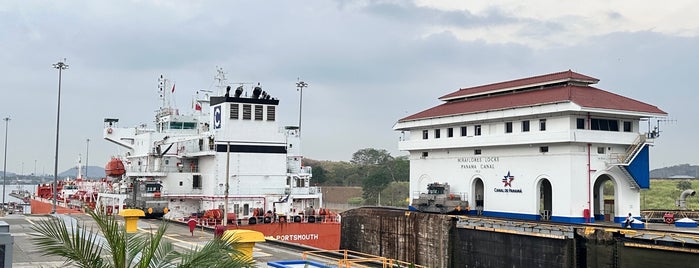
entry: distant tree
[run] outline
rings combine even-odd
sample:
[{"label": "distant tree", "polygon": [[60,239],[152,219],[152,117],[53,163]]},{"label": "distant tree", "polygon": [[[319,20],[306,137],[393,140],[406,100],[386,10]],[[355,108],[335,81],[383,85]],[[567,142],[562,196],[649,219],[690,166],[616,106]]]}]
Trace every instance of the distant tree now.
[{"label": "distant tree", "polygon": [[350,162],[354,164],[362,166],[373,165],[382,165],[394,158],[384,149],[379,150],[372,148],[364,148],[366,149],[361,149],[354,153]]},{"label": "distant tree", "polygon": [[409,202],[405,200],[409,197],[409,182],[391,182],[381,193],[381,204],[384,205],[400,207],[408,207]]},{"label": "distant tree", "polygon": [[682,191],[693,188],[692,187],[692,185],[690,181],[687,180],[677,181],[677,188],[681,191]]},{"label": "distant tree", "polygon": [[[379,196],[386,187],[393,182],[405,181],[409,181],[409,161],[407,156],[395,158],[390,155],[387,150],[383,149],[365,148],[354,153],[350,162],[357,168],[357,172],[362,178],[363,196],[366,204],[376,204],[379,200]],[[390,203],[396,203],[395,200],[390,200]],[[381,198],[385,201],[386,196]],[[385,204],[385,202],[380,203]]]},{"label": "distant tree", "polygon": [[364,178],[362,184],[363,192],[363,196],[366,204],[377,204],[378,202],[379,193],[385,189],[387,185],[393,181],[389,171],[387,168],[379,167],[370,167],[371,171],[370,171],[368,176]]},{"label": "distant tree", "polygon": [[401,156],[399,157],[395,157],[389,164],[391,167],[394,179],[394,181],[410,181],[410,164],[409,160],[407,156]]},{"label": "distant tree", "polygon": [[312,166],[312,182],[313,180],[315,184],[319,184],[321,185],[323,184],[328,180],[325,170],[322,166],[318,165],[319,166]]},{"label": "distant tree", "polygon": [[362,177],[359,173],[357,166],[350,164],[346,162],[340,162],[335,165],[332,171],[334,180],[341,183],[336,185],[348,186],[361,186]]}]

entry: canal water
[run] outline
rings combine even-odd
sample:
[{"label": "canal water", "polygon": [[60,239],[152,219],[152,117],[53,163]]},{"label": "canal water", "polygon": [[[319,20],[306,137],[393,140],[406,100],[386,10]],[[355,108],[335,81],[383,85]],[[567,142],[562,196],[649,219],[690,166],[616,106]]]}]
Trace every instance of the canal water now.
[{"label": "canal water", "polygon": [[[20,190],[18,191],[26,190],[33,194],[34,193],[36,192],[37,185],[29,184],[25,185],[5,185],[5,191],[4,202],[7,203],[14,202],[18,204],[20,204],[25,203],[20,199],[16,198],[9,195],[13,190]],[[27,204],[27,206],[23,206],[24,210],[24,213],[30,213],[30,208]],[[3,201],[1,200],[0,200],[1,203]]]}]

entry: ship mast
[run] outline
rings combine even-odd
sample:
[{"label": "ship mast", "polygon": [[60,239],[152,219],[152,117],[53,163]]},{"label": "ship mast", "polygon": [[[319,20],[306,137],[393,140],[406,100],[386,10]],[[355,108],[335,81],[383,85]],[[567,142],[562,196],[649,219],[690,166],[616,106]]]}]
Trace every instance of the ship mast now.
[{"label": "ship mast", "polygon": [[217,69],[217,73],[214,78],[214,80],[218,81],[218,84],[215,86],[218,88],[218,92],[217,92],[219,96],[222,96],[226,86],[227,81],[226,74],[221,67],[218,67]]}]

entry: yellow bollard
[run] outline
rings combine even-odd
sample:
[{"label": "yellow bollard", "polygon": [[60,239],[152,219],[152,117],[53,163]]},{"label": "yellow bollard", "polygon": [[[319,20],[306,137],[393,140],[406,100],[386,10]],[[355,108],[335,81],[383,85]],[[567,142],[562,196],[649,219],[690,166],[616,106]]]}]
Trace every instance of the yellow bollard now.
[{"label": "yellow bollard", "polygon": [[232,230],[226,230],[223,235],[223,239],[227,239],[229,241],[239,243],[237,248],[243,255],[243,257],[249,259],[247,260],[252,260],[252,254],[253,248],[256,242],[265,242],[264,235],[260,232],[249,230],[237,229]]},{"label": "yellow bollard", "polygon": [[124,217],[125,221],[126,232],[129,233],[133,233],[137,232],[137,226],[138,218],[140,217],[144,217],[145,215],[144,211],[143,211],[139,209],[125,209],[120,211],[119,215]]}]

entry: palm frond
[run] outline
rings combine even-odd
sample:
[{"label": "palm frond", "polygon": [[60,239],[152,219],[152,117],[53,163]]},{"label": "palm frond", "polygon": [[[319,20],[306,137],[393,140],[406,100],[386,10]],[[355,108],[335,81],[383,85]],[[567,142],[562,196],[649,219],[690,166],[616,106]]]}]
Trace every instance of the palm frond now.
[{"label": "palm frond", "polygon": [[204,267],[216,268],[217,267],[252,267],[252,261],[245,258],[242,253],[238,250],[239,243],[233,239],[226,239],[216,238],[206,243],[203,247],[180,254],[180,263],[177,267],[185,268]]},{"label": "palm frond", "polygon": [[[235,240],[216,238],[201,247],[183,253],[175,251],[172,243],[163,240],[168,224],[164,221],[155,233],[150,232],[133,234],[127,233],[123,225],[112,216],[97,213],[93,211],[88,211],[99,231],[92,227],[88,229],[72,221],[69,227],[63,219],[55,217],[40,222],[31,228],[37,233],[32,234],[32,239],[43,254],[64,257],[67,263],[87,268],[118,267],[122,268],[135,267],[149,268],[172,267],[205,267],[209,268],[228,267],[252,267],[252,261],[242,256],[238,248],[239,244]],[[111,256],[103,259],[105,252]]]},{"label": "palm frond", "polygon": [[36,244],[43,255],[51,255],[65,257],[67,263],[71,263],[83,267],[104,267],[104,261],[101,256],[102,250],[96,233],[91,227],[89,230],[80,226],[79,224],[71,222],[69,229],[63,219],[55,217],[40,221],[35,225],[31,227],[36,233],[33,233],[31,238]]}]

